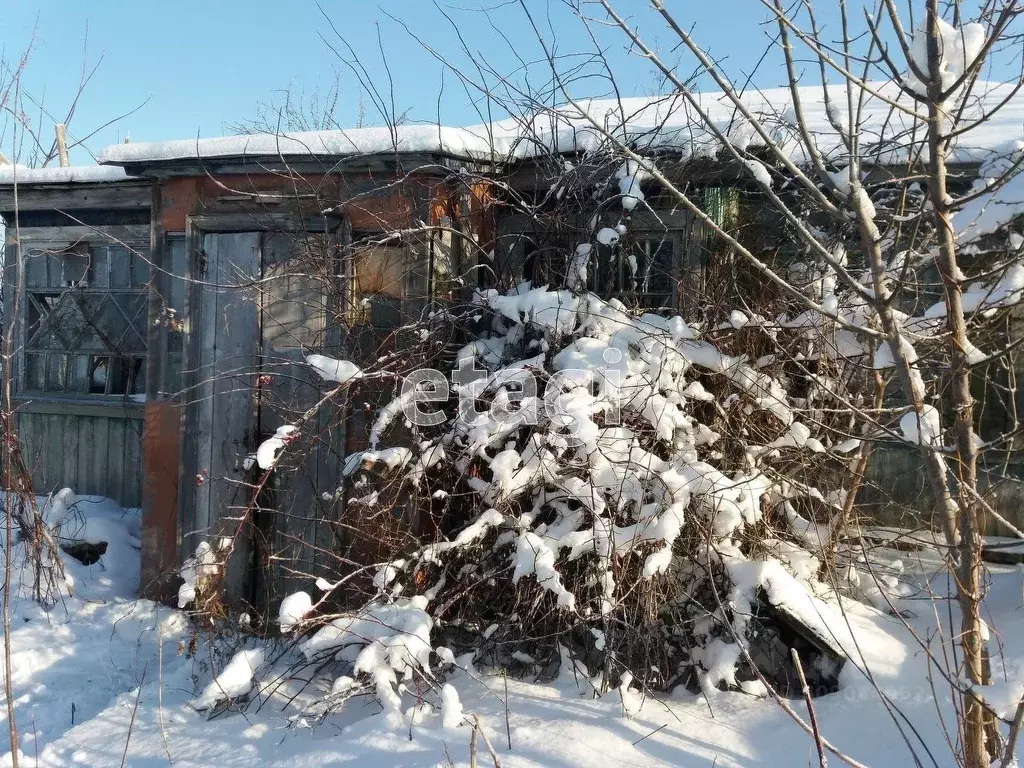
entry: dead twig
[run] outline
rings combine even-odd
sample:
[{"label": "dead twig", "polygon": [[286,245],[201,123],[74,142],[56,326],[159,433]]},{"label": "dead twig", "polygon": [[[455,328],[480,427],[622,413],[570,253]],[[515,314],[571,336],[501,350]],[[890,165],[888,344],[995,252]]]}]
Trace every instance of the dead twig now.
[{"label": "dead twig", "polygon": [[135,702],[133,707],[127,732],[125,745],[121,762],[121,768],[127,765],[127,756],[136,716],[141,699],[142,689],[148,669],[148,663],[144,669],[140,680]]},{"label": "dead twig", "polygon": [[480,719],[478,715],[473,715],[474,725],[474,733],[478,731],[493,760],[494,768],[502,768],[502,764],[500,759],[489,738],[483,729],[480,723]]},{"label": "dead twig", "polygon": [[797,671],[801,685],[801,689],[807,705],[809,714],[809,718],[818,755],[820,768],[827,768],[828,763],[810,691],[803,668],[803,667],[796,649],[791,648],[790,651],[792,660]]}]

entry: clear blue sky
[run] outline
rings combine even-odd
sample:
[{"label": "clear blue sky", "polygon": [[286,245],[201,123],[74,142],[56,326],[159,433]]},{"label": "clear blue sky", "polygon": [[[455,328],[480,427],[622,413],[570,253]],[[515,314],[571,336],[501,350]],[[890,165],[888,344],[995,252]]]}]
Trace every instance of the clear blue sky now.
[{"label": "clear blue sky", "polygon": [[[452,15],[474,55],[466,57],[451,26],[430,0],[323,0],[319,6],[312,0],[134,0],[39,0],[8,0],[0,22],[8,62],[15,62],[36,35],[23,81],[26,92],[56,115],[66,110],[81,78],[83,63],[99,66],[70,124],[76,139],[100,129],[86,144],[93,151],[130,135],[132,142],[218,135],[230,132],[233,124],[256,116],[258,103],[279,102],[286,88],[312,97],[328,88],[338,72],[342,89],[335,115],[341,125],[356,125],[362,100],[367,124],[383,123],[355,76],[330,47],[345,48],[324,17],[325,13],[365,66],[376,87],[390,99],[388,82],[377,40],[378,24],[388,67],[393,77],[395,106],[416,120],[440,120],[452,124],[470,124],[481,119],[455,76],[425,50],[413,33],[461,66],[484,61],[521,82],[526,74],[518,59],[537,63],[541,49],[521,7],[505,0],[443,0],[442,7]],[[716,55],[729,57],[732,72],[751,70],[766,47],[763,6],[756,0],[670,0],[669,6]],[[547,40],[564,54],[594,49],[583,26],[568,14],[560,0],[525,0]],[[627,52],[623,35],[605,30],[600,34],[625,95],[656,93],[661,87],[648,63]],[[655,41],[671,42],[671,36],[649,13],[643,0],[620,0],[619,4]],[[763,87],[780,84],[784,78],[776,61],[760,70],[754,82]],[[608,83],[593,79],[575,84],[576,94],[608,95]],[[99,129],[109,119],[138,107],[138,111],[110,127]],[[543,86],[543,67],[530,67],[531,82]],[[91,162],[88,152],[75,150],[75,163]],[[44,118],[44,131],[50,139],[54,118]],[[10,127],[0,141],[10,147]]]}]

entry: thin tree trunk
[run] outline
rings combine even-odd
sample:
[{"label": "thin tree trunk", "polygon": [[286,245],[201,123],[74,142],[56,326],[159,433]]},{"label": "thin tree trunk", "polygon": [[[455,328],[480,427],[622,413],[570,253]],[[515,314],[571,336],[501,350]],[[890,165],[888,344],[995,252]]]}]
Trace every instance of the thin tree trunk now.
[{"label": "thin tree trunk", "polygon": [[14,486],[14,460],[17,437],[13,422],[12,379],[12,366],[14,355],[14,323],[19,307],[20,291],[24,280],[18,214],[18,190],[16,182],[14,188],[16,265],[14,285],[6,284],[3,291],[15,290],[14,299],[10,304],[12,316],[5,318],[6,326],[3,338],[2,381],[2,420],[0,424],[3,428],[3,472],[5,511],[4,573],[2,610],[3,614],[4,691],[13,768],[19,768],[19,743],[12,678],[10,593],[12,585],[14,522],[15,508],[20,506],[20,496]]},{"label": "thin tree trunk", "polygon": [[[968,679],[973,684],[987,684],[984,643],[981,628],[982,570],[977,495],[977,450],[974,437],[974,404],[968,355],[969,344],[962,300],[962,275],[957,260],[956,242],[948,202],[946,156],[949,141],[944,135],[944,124],[947,119],[941,72],[942,42],[939,38],[939,12],[937,0],[928,0],[927,26],[929,69],[928,100],[929,194],[933,208],[938,242],[937,264],[944,290],[950,361],[949,394],[954,415],[953,430],[956,452],[954,469],[957,475],[959,515],[959,550],[954,574],[961,613],[961,646]],[[986,749],[986,710],[980,698],[969,690],[964,697],[964,714],[961,726],[965,765],[969,768],[982,768],[989,765],[989,755],[998,753],[998,743]]]}]

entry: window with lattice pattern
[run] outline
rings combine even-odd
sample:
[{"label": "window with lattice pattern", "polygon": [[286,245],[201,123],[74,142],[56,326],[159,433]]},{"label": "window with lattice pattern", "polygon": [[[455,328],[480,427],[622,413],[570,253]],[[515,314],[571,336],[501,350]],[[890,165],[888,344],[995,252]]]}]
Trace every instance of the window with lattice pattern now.
[{"label": "window with lattice pattern", "polygon": [[675,306],[678,271],[676,263],[675,238],[668,234],[657,237],[635,237],[611,249],[599,248],[591,272],[591,289],[605,298],[617,298],[646,309],[670,308]]},{"label": "window with lattice pattern", "polygon": [[147,262],[129,247],[120,245],[87,245],[79,244],[60,250],[28,250],[25,263],[25,292],[23,298],[24,339],[20,388],[23,392],[80,396],[141,395],[145,393],[145,362],[147,351],[148,292],[149,268]]}]

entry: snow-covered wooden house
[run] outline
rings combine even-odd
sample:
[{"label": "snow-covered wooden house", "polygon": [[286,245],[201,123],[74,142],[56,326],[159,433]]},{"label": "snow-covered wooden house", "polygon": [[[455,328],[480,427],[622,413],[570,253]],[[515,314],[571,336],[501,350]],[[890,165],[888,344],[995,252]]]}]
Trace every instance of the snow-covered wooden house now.
[{"label": "snow-covered wooden house", "polygon": [[[270,488],[256,488],[252,454],[283,423],[293,423],[325,393],[323,381],[302,362],[306,353],[337,350],[343,342],[352,355],[377,353],[389,344],[394,327],[419,314],[429,300],[452,292],[445,277],[465,271],[467,255],[454,231],[478,242],[490,236],[475,187],[460,181],[460,169],[486,164],[486,147],[462,132],[410,127],[393,134],[387,129],[120,145],[107,149],[101,159],[147,182],[151,217],[145,429],[145,492],[143,499],[144,583],[152,581],[156,594],[205,535],[234,532],[244,509],[257,496],[259,507],[276,510],[273,523],[256,511],[232,558],[229,580],[235,597],[257,604],[277,591],[263,570],[271,551],[287,565],[276,572],[315,573],[317,564],[346,537],[341,527],[325,525],[340,476],[338,463],[358,438],[363,409],[357,407],[342,424],[307,424],[302,431],[309,459]],[[348,530],[366,526],[345,521]]]},{"label": "snow-covered wooden house", "polygon": [[[100,168],[0,173],[0,208],[7,226],[5,315],[19,334],[15,374],[21,430],[40,493],[66,485],[81,493],[103,494],[143,509],[143,576],[146,593],[168,597],[178,568],[203,538],[239,530],[243,510],[255,504],[231,561],[230,590],[243,602],[266,605],[292,575],[309,575],[357,529],[378,526],[336,506],[341,459],[360,446],[371,391],[349,404],[347,420],[304,425],[305,464],[260,488],[250,457],[265,438],[300,418],[326,391],[303,355],[342,350],[352,359],[396,349],[396,329],[434,302],[473,288],[457,279],[470,274],[482,284],[546,281],[583,238],[598,237],[590,288],[646,307],[686,313],[707,296],[708,267],[721,259],[707,228],[645,178],[585,167],[609,132],[658,158],[658,168],[687,188],[717,223],[740,236],[760,237],[756,193],[744,168],[714,161],[720,137],[698,129],[678,98],[587,103],[534,121],[467,128],[413,126],[117,145],[102,152]],[[964,180],[1004,140],[1000,127],[983,125],[956,149]],[[611,195],[582,197],[575,226],[547,213],[588,182],[587,173],[610,182]],[[740,143],[732,108],[716,94],[706,94],[707,108],[724,133]],[[750,110],[781,114],[789,92],[763,91],[749,97]],[[894,492],[913,494],[914,470],[903,460],[890,462]],[[823,109],[807,109],[812,131],[827,137],[831,129]],[[888,109],[869,104],[879,125],[892,118]],[[792,141],[783,123],[773,127],[780,141]],[[618,221],[630,234],[617,243]]]}]

